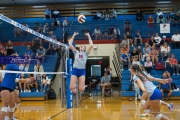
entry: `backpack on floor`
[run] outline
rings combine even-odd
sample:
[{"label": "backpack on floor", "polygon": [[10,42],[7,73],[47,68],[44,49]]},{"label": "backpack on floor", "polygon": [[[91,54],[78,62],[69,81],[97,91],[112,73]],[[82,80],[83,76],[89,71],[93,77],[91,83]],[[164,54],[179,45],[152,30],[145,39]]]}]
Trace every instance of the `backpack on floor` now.
[{"label": "backpack on floor", "polygon": [[56,99],[57,97],[56,98],[56,94],[54,90],[55,89],[51,89],[47,91],[47,95],[48,99]]}]

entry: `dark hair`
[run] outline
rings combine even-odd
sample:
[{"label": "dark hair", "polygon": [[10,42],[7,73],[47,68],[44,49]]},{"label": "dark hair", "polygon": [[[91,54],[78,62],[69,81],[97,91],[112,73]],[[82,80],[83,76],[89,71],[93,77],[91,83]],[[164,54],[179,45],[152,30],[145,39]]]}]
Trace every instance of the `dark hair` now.
[{"label": "dark hair", "polygon": [[29,74],[29,77],[34,77],[34,75],[33,74]]},{"label": "dark hair", "polygon": [[[42,79],[44,78],[45,80],[46,78],[46,74],[45,74],[42,75]],[[44,75],[45,75],[45,78],[43,76]]]},{"label": "dark hair", "polygon": [[143,69],[145,68],[140,64],[133,64],[131,67],[131,69],[133,69],[135,73],[135,75],[139,77],[141,80],[142,82],[144,79],[145,78],[149,80],[147,76],[144,72],[147,72]]}]

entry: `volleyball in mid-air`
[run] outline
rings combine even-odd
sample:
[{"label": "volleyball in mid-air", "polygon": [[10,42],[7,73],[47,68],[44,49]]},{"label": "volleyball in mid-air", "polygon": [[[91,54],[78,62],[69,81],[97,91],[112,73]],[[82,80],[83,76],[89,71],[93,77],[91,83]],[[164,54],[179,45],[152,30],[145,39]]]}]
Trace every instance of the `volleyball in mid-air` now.
[{"label": "volleyball in mid-air", "polygon": [[78,22],[82,24],[83,23],[85,22],[86,18],[84,15],[79,15],[78,18]]}]

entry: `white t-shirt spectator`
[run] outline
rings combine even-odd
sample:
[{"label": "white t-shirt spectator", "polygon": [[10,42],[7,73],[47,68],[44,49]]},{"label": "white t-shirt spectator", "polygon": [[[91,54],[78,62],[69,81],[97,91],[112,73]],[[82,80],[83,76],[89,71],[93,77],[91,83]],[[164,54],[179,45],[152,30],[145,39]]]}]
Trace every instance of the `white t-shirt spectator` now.
[{"label": "white t-shirt spectator", "polygon": [[68,24],[68,20],[63,20],[63,21],[62,25],[65,26],[69,25]]},{"label": "white t-shirt spectator", "polygon": [[96,34],[101,34],[100,30],[95,29],[94,32]]},{"label": "white t-shirt spectator", "polygon": [[164,15],[163,14],[162,12],[158,12],[155,14],[159,17],[160,15]]},{"label": "white t-shirt spectator", "polygon": [[166,53],[170,52],[170,47],[169,46],[165,48],[166,47],[162,46],[161,51],[161,52],[165,52]]},{"label": "white t-shirt spectator", "polygon": [[114,29],[114,34],[116,35],[120,35],[120,30],[118,29]]},{"label": "white t-shirt spectator", "polygon": [[162,40],[161,37],[157,36],[159,37],[154,37],[154,41],[155,40],[158,45],[161,41]]},{"label": "white t-shirt spectator", "polygon": [[152,67],[152,62],[150,60],[149,62],[145,62],[144,65],[146,67]]},{"label": "white t-shirt spectator", "polygon": [[58,15],[60,12],[57,10],[53,11],[54,16],[55,15]]},{"label": "white t-shirt spectator", "polygon": [[176,35],[175,33],[172,37],[172,41],[180,41],[180,35],[178,34]]},{"label": "white t-shirt spectator", "polygon": [[132,64],[140,64],[140,62],[138,61],[133,61]]}]

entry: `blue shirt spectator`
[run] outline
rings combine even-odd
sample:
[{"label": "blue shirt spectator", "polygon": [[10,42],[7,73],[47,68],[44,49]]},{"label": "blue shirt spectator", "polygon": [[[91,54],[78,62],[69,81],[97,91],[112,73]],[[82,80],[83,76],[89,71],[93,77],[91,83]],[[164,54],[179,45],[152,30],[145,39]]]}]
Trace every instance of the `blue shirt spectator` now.
[{"label": "blue shirt spectator", "polygon": [[43,44],[43,47],[47,50],[49,47],[49,42],[45,40]]},{"label": "blue shirt spectator", "polygon": [[122,53],[121,58],[127,60],[128,62],[128,55],[130,58],[130,54],[123,54]]},{"label": "blue shirt spectator", "polygon": [[44,21],[46,17],[47,19],[47,16],[49,16],[51,20],[51,10],[49,10],[48,7],[45,11],[44,16]]},{"label": "blue shirt spectator", "polygon": [[161,89],[170,89],[170,84],[168,83],[164,84],[161,84]]},{"label": "blue shirt spectator", "polygon": [[30,44],[29,46],[28,44],[27,49],[25,52],[25,56],[33,56],[33,52],[30,48]]}]

